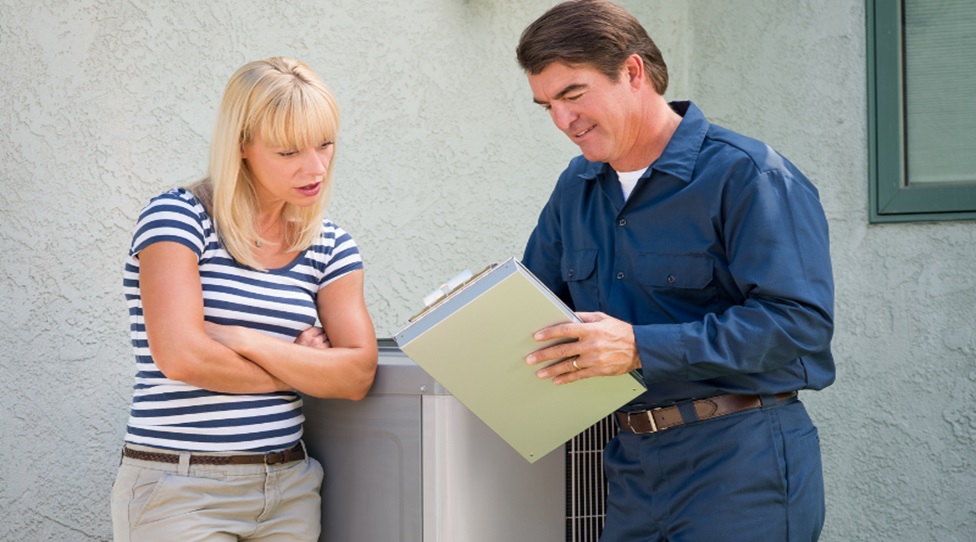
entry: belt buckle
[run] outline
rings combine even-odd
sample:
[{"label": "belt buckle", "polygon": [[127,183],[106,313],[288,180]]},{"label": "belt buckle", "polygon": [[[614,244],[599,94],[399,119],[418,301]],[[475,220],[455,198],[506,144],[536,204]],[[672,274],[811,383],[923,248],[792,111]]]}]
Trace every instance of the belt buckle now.
[{"label": "belt buckle", "polygon": [[[627,421],[628,429],[637,434],[651,434],[659,431],[653,412],[656,411],[661,410],[661,406],[656,408],[644,410],[643,411],[627,412]],[[634,429],[631,421],[631,417],[636,414],[637,415],[646,416],[650,423],[651,427],[649,431],[641,431],[639,432]]]},{"label": "belt buckle", "polygon": [[264,463],[267,465],[273,465],[278,463],[282,463],[284,459],[284,452],[281,451],[277,452],[270,452],[264,455]]}]

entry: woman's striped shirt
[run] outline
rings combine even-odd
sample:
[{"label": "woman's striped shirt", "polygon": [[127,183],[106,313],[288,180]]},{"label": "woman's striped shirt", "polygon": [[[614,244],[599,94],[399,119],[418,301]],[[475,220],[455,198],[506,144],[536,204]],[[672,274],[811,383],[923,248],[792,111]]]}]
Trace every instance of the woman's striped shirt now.
[{"label": "woman's striped shirt", "polygon": [[188,451],[266,451],[286,448],[297,443],[302,435],[302,399],[296,392],[256,394],[233,394],[213,392],[167,378],[154,363],[148,347],[139,284],[139,252],[153,243],[164,241],[177,242],[190,248],[197,255],[203,291],[205,320],[220,324],[245,326],[290,341],[317,321],[316,296],[319,289],[347,273],[363,267],[357,246],[348,234],[329,220],[324,220],[322,234],[315,244],[303,252],[287,266],[263,272],[239,265],[222,246],[206,210],[190,191],[181,188],[169,191],[154,198],[141,212],[124,270],[124,290],[129,312],[131,342],[135,353],[136,370],[133,398],[125,441],[132,443]]}]

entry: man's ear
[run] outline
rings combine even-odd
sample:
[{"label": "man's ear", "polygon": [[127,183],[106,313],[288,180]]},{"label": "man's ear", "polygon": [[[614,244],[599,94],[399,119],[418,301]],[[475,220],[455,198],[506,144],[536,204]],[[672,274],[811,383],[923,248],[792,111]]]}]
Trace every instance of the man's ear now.
[{"label": "man's ear", "polygon": [[636,89],[643,85],[645,78],[643,59],[636,53],[631,55],[626,59],[624,64],[627,81]]}]

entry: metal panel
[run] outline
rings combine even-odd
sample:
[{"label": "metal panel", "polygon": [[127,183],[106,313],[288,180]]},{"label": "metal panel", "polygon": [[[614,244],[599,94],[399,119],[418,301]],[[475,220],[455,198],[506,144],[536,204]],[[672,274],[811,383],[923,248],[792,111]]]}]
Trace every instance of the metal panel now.
[{"label": "metal panel", "polygon": [[565,457],[561,449],[549,454],[533,463],[529,463],[455,398],[450,396],[424,397],[424,524],[425,542],[441,542],[558,541],[564,538],[565,484]]},{"label": "metal panel", "polygon": [[423,542],[422,520],[421,467],[422,456],[420,396],[389,395],[369,397],[359,402],[305,399],[306,424],[305,441],[311,455],[321,462],[325,471],[322,493],[322,541],[358,541]]},{"label": "metal panel", "polygon": [[305,440],[310,453],[324,464],[325,478],[322,494],[323,531],[320,541],[443,542],[564,541],[566,467],[564,454],[560,449],[531,465],[463,405],[395,348],[381,348],[380,362],[374,387],[362,402],[305,398]]}]

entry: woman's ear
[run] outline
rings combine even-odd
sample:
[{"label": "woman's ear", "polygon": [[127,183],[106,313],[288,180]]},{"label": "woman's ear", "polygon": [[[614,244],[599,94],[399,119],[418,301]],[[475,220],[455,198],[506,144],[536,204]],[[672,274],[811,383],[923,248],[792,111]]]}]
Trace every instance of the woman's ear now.
[{"label": "woman's ear", "polygon": [[249,136],[245,131],[240,134],[239,144],[240,148],[241,158],[246,160],[248,155],[249,141]]}]

